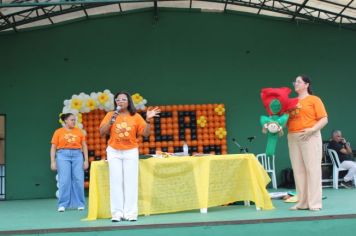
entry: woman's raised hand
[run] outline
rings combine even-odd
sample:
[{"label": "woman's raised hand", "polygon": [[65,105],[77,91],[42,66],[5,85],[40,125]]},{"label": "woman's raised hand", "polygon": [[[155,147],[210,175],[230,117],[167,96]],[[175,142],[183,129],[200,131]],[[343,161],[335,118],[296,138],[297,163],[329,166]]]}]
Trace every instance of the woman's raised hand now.
[{"label": "woman's raised hand", "polygon": [[153,107],[155,108],[150,107],[147,109],[146,116],[146,121],[148,121],[152,118],[154,117],[158,117],[161,111],[159,108],[160,107]]}]

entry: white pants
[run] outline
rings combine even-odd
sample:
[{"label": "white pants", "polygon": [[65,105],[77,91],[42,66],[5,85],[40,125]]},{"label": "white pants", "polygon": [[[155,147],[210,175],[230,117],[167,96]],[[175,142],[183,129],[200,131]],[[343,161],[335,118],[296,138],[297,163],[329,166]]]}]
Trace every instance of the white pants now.
[{"label": "white pants", "polygon": [[110,181],[110,197],[111,211],[112,217],[121,218],[123,217],[128,218],[133,218],[137,217],[138,213],[138,157],[139,153],[137,148],[126,150],[118,150],[108,146],[107,150],[107,157],[109,165]]},{"label": "white pants", "polygon": [[348,170],[348,172],[346,176],[344,176],[344,181],[350,181],[354,179],[354,176],[356,176],[356,162],[352,161],[344,161],[340,164],[340,168],[341,167]]}]

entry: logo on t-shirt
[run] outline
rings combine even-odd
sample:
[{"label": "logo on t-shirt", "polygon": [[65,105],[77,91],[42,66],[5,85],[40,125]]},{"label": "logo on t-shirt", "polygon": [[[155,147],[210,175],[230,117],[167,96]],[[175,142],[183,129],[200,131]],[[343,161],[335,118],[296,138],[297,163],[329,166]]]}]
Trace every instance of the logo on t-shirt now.
[{"label": "logo on t-shirt", "polygon": [[71,133],[68,133],[64,135],[64,139],[69,143],[71,143],[75,142],[78,136]]},{"label": "logo on t-shirt", "polygon": [[116,124],[115,131],[118,135],[121,138],[125,138],[130,136],[130,132],[132,128],[125,122],[120,122],[122,123]]},{"label": "logo on t-shirt", "polygon": [[298,101],[298,105],[297,103],[296,108],[290,111],[289,110],[289,114],[290,118],[292,118],[296,116],[300,113],[300,108],[301,110],[302,106]]}]

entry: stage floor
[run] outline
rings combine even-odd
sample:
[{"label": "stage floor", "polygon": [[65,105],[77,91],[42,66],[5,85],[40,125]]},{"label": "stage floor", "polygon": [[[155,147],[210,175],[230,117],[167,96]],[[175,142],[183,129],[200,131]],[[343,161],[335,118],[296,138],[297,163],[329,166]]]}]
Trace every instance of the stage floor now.
[{"label": "stage floor", "polygon": [[[256,211],[255,206],[232,205],[209,208],[208,214],[202,214],[197,210],[166,214],[144,216],[140,216],[137,222],[125,222],[113,223],[108,219],[102,219],[94,221],[84,221],[87,215],[87,210],[83,211],[69,210],[63,213],[56,212],[56,199],[25,200],[9,201],[0,201],[0,234],[33,233],[48,233],[101,231],[117,229],[133,229],[178,227],[197,226],[247,224],[274,222],[282,222],[337,219],[352,219],[356,221],[356,189],[342,189],[336,190],[327,188],[323,190],[323,195],[328,197],[323,201],[324,209],[318,212],[306,211],[308,210],[295,211],[287,210],[295,203],[286,203],[281,200],[273,200],[275,210],[266,210]],[[285,189],[272,190],[280,192],[291,191]]]}]

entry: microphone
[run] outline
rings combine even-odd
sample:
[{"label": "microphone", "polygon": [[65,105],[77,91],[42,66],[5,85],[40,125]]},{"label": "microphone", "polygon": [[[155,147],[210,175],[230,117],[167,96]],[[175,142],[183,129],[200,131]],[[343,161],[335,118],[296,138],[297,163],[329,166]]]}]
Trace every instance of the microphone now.
[{"label": "microphone", "polygon": [[121,109],[122,108],[118,105],[116,108],[115,113],[118,113]]},{"label": "microphone", "polygon": [[255,136],[251,136],[246,138],[250,141],[248,142],[253,142],[251,141],[257,137]]},{"label": "microphone", "polygon": [[235,138],[232,138],[233,143],[240,149],[240,152],[245,153],[249,152],[248,151],[248,148],[247,147],[245,148],[240,145],[236,140]]},{"label": "microphone", "polygon": [[117,106],[115,111],[111,119],[110,123],[113,124],[115,121],[118,114],[121,109],[121,107],[119,106]]},{"label": "microphone", "polygon": [[238,147],[241,149],[241,145],[237,142],[235,138],[232,138],[233,143]]}]

